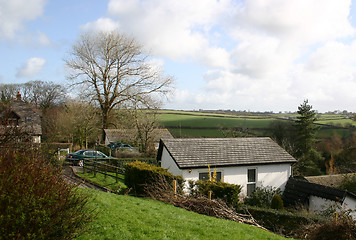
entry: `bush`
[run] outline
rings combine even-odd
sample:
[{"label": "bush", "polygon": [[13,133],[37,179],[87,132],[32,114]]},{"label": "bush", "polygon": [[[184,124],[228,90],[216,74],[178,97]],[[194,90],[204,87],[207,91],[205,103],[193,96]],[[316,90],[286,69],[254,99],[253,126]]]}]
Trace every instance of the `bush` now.
[{"label": "bush", "polygon": [[136,161],[129,163],[125,164],[125,183],[127,187],[132,189],[132,193],[137,196],[147,196],[146,189],[146,185],[153,185],[154,187],[156,180],[157,182],[162,176],[168,184],[172,184],[173,180],[177,180],[179,185],[182,186],[184,180],[179,176],[175,176],[167,171],[166,169],[148,164],[143,162]]},{"label": "bush", "polygon": [[125,166],[125,164],[137,161],[146,163],[151,165],[158,166],[159,166],[158,162],[157,162],[156,158],[111,158],[113,159],[108,159],[108,164],[118,167],[124,168]]},{"label": "bush", "polygon": [[274,209],[279,210],[283,210],[284,208],[283,200],[282,199],[280,195],[279,194],[275,194],[272,199],[271,204],[271,208]]},{"label": "bush", "polygon": [[264,208],[270,208],[272,199],[276,194],[280,195],[282,190],[270,187],[256,187],[255,191],[248,197],[244,199],[244,204],[248,205],[253,206]]},{"label": "bush", "polygon": [[212,198],[215,199],[221,199],[227,203],[227,204],[235,206],[239,203],[239,195],[241,191],[241,186],[239,185],[231,184],[219,181],[201,181],[201,180],[194,183],[196,184],[198,193],[208,198],[210,190],[212,193]]},{"label": "bush", "polygon": [[77,188],[67,185],[63,179],[61,170],[54,167],[43,158],[37,156],[30,152],[24,153],[17,153],[14,151],[1,152],[0,164],[0,239],[71,239],[78,231],[82,227],[90,220],[90,211],[87,206],[88,197],[77,192]]},{"label": "bush", "polygon": [[353,221],[351,217],[346,215],[343,215],[337,220],[328,221],[328,222],[320,224],[316,224],[312,225],[307,228],[308,238],[308,239],[313,240],[327,240],[352,239],[356,239],[356,225],[355,221]]}]

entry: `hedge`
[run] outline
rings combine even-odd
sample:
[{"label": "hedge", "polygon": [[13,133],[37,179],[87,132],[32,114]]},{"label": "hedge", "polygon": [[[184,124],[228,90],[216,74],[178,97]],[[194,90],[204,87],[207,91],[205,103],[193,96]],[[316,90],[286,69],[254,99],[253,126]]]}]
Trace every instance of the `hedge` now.
[{"label": "hedge", "polygon": [[125,183],[128,188],[131,188],[131,193],[137,196],[146,196],[147,194],[144,188],[148,185],[153,185],[160,177],[164,177],[168,184],[172,184],[173,180],[177,180],[178,184],[182,186],[183,178],[179,176],[176,176],[168,172],[166,169],[148,164],[140,161],[136,161],[129,163],[125,164]]},{"label": "hedge", "polygon": [[212,192],[212,196],[210,196],[214,199],[220,199],[224,200],[227,204],[231,205],[235,205],[238,204],[239,200],[239,195],[241,191],[241,186],[239,185],[231,184],[219,181],[203,181],[199,180],[195,184],[198,188],[199,193],[207,197],[208,196],[210,191]]},{"label": "hedge", "polygon": [[290,235],[300,230],[305,226],[314,223],[320,222],[325,222],[325,219],[315,216],[308,215],[300,213],[294,213],[286,211],[280,211],[273,209],[260,208],[258,207],[245,206],[236,210],[239,212],[243,212],[243,213],[247,210],[259,224],[268,229],[276,233],[281,233],[285,235]]}]

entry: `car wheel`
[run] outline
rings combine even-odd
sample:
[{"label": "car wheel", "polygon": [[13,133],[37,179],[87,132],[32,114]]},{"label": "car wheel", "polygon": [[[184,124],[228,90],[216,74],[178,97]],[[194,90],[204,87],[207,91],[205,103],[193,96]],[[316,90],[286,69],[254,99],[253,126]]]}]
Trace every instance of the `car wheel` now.
[{"label": "car wheel", "polygon": [[79,160],[78,165],[81,167],[85,166],[84,165],[84,160]]}]

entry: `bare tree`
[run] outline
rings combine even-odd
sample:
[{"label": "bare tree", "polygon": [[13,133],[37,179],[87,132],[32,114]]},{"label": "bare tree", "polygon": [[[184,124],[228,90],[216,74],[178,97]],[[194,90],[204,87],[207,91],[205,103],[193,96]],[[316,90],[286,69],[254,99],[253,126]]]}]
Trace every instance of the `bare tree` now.
[{"label": "bare tree", "polygon": [[38,108],[44,110],[59,104],[65,102],[66,98],[66,90],[63,85],[58,84],[48,81],[30,81],[26,83],[18,84],[0,84],[1,98],[1,102],[6,104],[12,101],[16,97],[18,92],[20,92],[22,96],[22,100],[29,103]]},{"label": "bare tree", "polygon": [[[144,54],[141,46],[133,39],[125,36],[115,31],[111,32],[87,33],[81,35],[78,41],[74,44],[70,53],[70,57],[65,60],[67,67],[72,70],[68,77],[72,82],[75,87],[79,85],[88,90],[87,94],[93,100],[99,104],[101,112],[102,130],[107,129],[110,125],[110,117],[114,108],[118,108],[132,99],[144,99],[144,96],[159,93],[167,93],[172,83],[172,78],[168,76],[164,76],[160,69],[150,64],[148,55]],[[103,131],[103,138],[105,137]]]}]

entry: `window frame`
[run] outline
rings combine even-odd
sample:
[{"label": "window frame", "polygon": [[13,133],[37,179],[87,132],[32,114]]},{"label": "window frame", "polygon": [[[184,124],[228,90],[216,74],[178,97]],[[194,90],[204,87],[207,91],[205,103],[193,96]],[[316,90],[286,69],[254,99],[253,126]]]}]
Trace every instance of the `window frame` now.
[{"label": "window frame", "polygon": [[[202,171],[198,173],[198,179],[203,181],[207,181],[210,180],[209,176],[209,172],[207,171]],[[217,175],[216,178],[217,178],[216,181],[218,182],[222,182],[223,176],[223,171],[219,170],[220,171],[216,170]],[[201,175],[204,175],[202,174],[207,175],[207,179],[203,180],[205,179],[201,178]],[[211,175],[211,179],[214,173],[214,171],[211,171],[210,173]],[[220,178],[219,176],[220,174]]]},{"label": "window frame", "polygon": [[[258,169],[256,168],[247,168],[247,185],[246,183],[247,196],[249,196],[253,193],[257,186],[258,176]],[[249,172],[253,170],[254,172],[254,181],[249,181],[252,180],[250,177]],[[253,190],[250,189],[251,186],[253,186]]]}]

